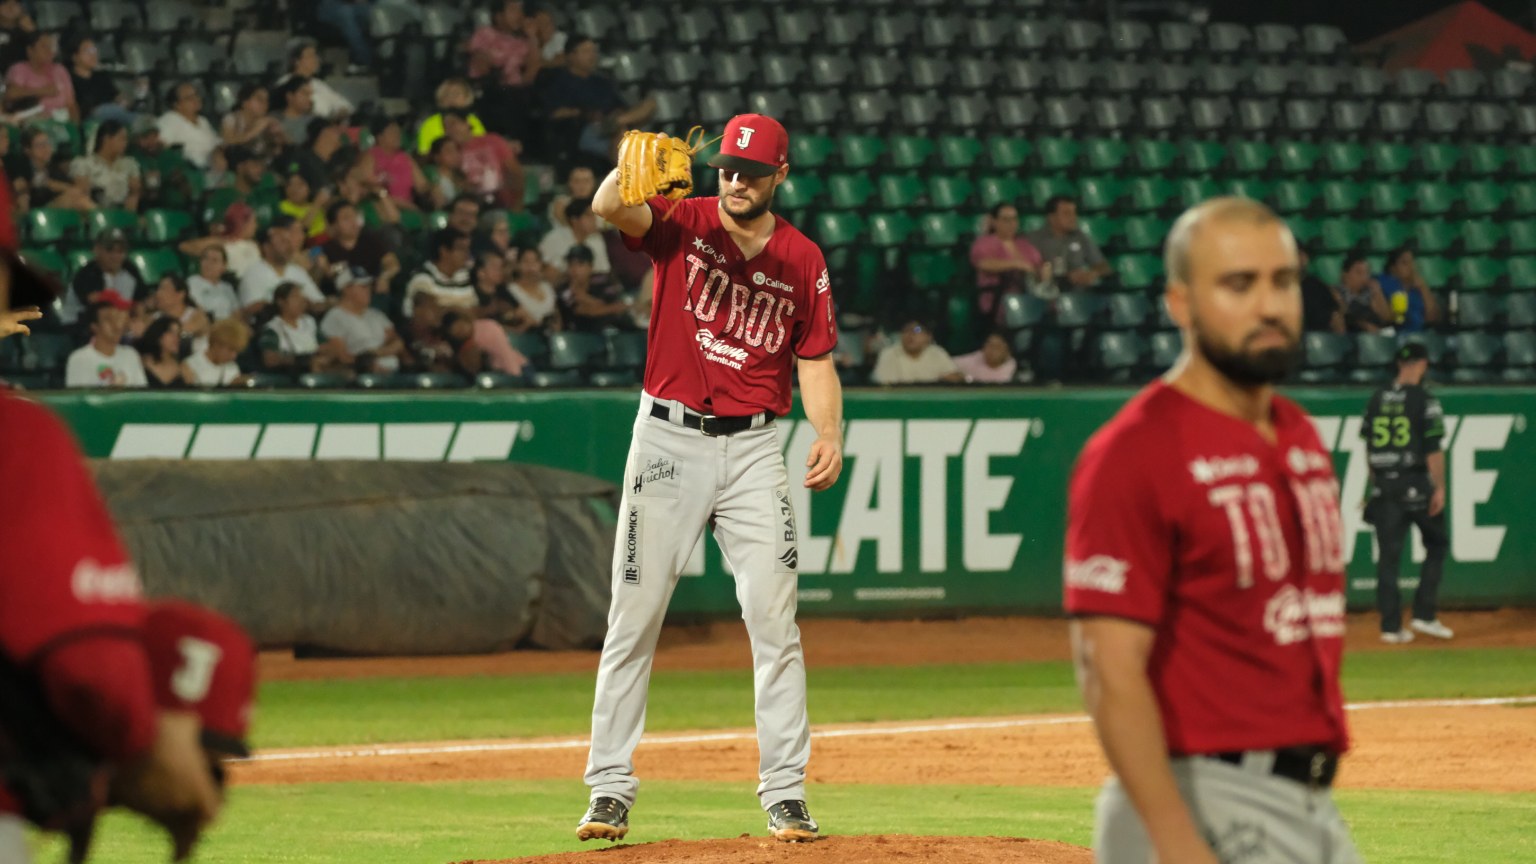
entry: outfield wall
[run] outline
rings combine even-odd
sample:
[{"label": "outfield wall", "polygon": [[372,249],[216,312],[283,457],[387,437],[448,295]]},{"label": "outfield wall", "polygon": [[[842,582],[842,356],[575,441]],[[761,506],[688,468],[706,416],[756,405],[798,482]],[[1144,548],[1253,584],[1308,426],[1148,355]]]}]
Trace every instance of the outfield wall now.
[{"label": "outfield wall", "polygon": [[[853,390],[846,394],[847,435],[845,472],[837,488],[815,496],[791,483],[800,525],[801,614],[870,617],[974,611],[1049,611],[1059,608],[1064,489],[1081,443],[1133,392],[1125,389],[1038,390],[956,389]],[[441,461],[512,460],[578,471],[616,480],[621,476],[637,402],[634,392],[597,391],[370,393],[223,392],[43,395],[75,429],[89,455],[98,458],[249,459],[276,458]],[[1462,387],[1440,391],[1447,414],[1447,463],[1452,547],[1441,598],[1448,605],[1536,604],[1536,443],[1526,429],[1536,409],[1536,390]],[[1290,390],[1314,414],[1342,481],[1351,603],[1371,605],[1374,544],[1356,506],[1366,487],[1367,471],[1358,426],[1368,392],[1360,389]],[[675,595],[672,610],[676,617],[736,615],[734,592],[713,543],[701,542]],[[797,410],[777,425],[794,479],[815,435]]]}]

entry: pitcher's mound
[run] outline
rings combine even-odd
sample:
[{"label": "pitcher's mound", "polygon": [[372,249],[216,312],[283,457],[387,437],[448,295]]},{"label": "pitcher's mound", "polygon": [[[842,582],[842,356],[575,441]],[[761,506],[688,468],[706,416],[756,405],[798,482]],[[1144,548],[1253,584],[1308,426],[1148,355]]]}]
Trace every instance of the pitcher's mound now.
[{"label": "pitcher's mound", "polygon": [[463,862],[459,864],[782,864],[885,864],[889,862],[920,862],[924,864],[1091,864],[1091,850],[1054,841],[989,837],[919,837],[895,835],[834,836],[811,843],[780,843],[768,837],[744,835],[740,838],[696,841],[669,840],[643,844],[624,844],[561,854],[496,861]]}]

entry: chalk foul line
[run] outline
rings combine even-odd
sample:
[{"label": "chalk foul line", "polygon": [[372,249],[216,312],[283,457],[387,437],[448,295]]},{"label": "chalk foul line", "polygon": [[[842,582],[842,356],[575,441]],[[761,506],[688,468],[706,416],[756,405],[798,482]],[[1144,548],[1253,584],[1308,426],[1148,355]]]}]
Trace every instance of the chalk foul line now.
[{"label": "chalk foul line", "polygon": [[[457,744],[397,745],[260,753],[240,762],[272,762],[363,759],[387,757],[584,749],[590,745],[589,737],[537,741],[500,741]],[[858,726],[851,728],[813,730],[812,738],[824,739],[929,734],[950,732],[1026,728],[1089,723],[1087,715],[1066,715],[1015,718],[990,721],[966,721]],[[1350,703],[1346,709],[1353,711],[1449,707],[1454,708],[1536,705],[1536,696],[1486,698],[1405,700]],[[642,746],[663,746],[756,741],[755,732],[722,732],[718,733],[658,735],[644,737]]]}]

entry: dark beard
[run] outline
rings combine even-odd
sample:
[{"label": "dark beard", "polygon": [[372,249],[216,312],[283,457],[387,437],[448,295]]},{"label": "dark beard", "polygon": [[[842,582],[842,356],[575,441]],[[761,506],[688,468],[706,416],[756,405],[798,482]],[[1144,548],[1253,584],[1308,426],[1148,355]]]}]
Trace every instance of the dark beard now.
[{"label": "dark beard", "polygon": [[1211,343],[1197,326],[1194,330],[1200,352],[1216,370],[1235,384],[1244,387],[1254,387],[1277,384],[1286,378],[1294,368],[1300,356],[1300,346],[1299,341],[1288,347],[1266,349],[1255,354],[1248,354],[1241,351],[1231,351]]},{"label": "dark beard", "polygon": [[737,215],[726,208],[725,212],[739,223],[751,223],[764,215],[769,211],[777,189],[770,189],[767,195],[761,203],[752,207],[745,213]]}]

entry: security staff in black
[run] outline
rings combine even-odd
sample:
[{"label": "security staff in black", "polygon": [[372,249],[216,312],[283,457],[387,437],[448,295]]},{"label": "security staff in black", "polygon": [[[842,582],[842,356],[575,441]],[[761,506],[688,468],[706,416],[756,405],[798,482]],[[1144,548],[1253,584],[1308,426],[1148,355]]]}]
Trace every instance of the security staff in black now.
[{"label": "security staff in black", "polygon": [[[1364,516],[1375,527],[1379,548],[1376,597],[1381,620],[1381,637],[1384,642],[1399,644],[1412,641],[1414,632],[1448,640],[1455,634],[1437,619],[1437,600],[1448,544],[1445,510],[1444,431],[1443,411],[1439,403],[1423,385],[1429,363],[1425,346],[1412,341],[1402,346],[1396,355],[1397,377],[1393,384],[1372,394],[1361,431],[1367,447],[1373,486]],[[1410,525],[1418,525],[1426,552],[1413,602],[1411,629],[1403,630],[1398,578],[1401,557]]]}]

